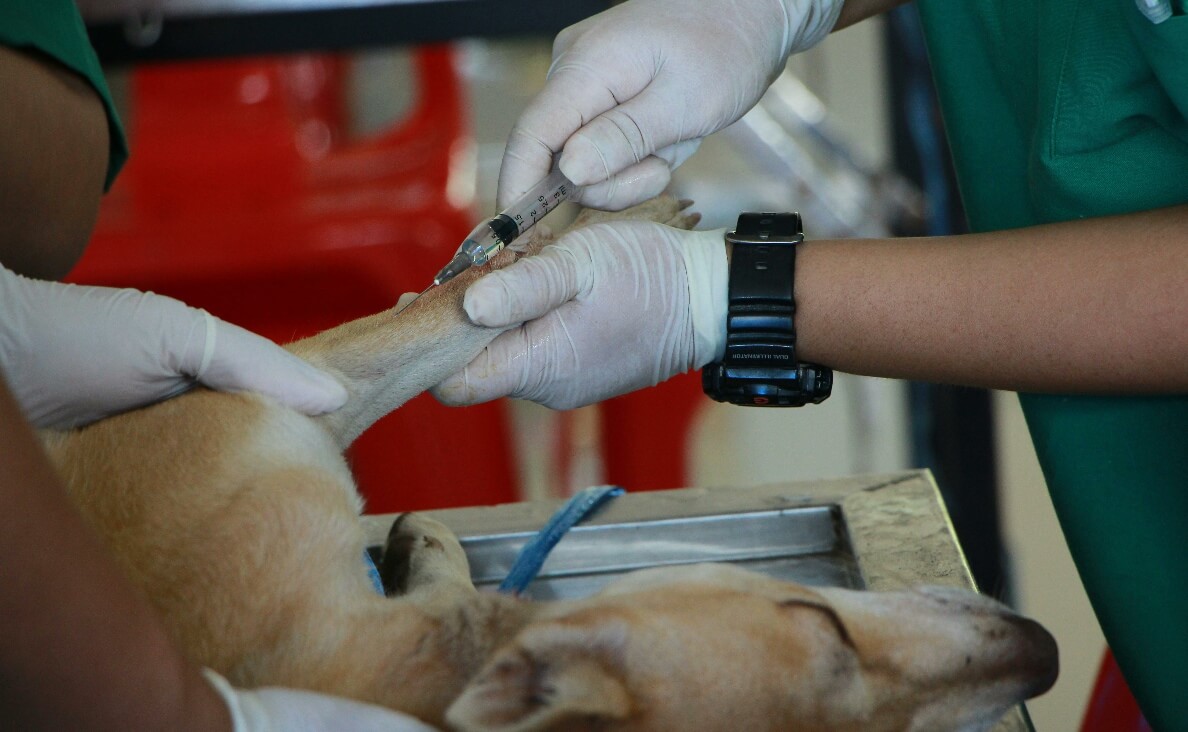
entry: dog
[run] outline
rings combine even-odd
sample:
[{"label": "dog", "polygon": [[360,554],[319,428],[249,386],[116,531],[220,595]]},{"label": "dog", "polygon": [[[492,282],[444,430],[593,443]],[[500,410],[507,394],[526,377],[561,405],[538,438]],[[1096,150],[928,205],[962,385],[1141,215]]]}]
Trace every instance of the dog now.
[{"label": "dog", "polygon": [[[96,530],[129,579],[148,597],[187,656],[244,687],[281,686],[309,689],[380,704],[460,732],[559,730],[864,730],[975,730],[988,728],[1007,708],[1050,687],[1057,673],[1056,644],[1042,626],[972,592],[932,588],[892,594],[803,587],[720,564],[645,570],[625,576],[587,600],[540,603],[474,590],[461,545],[445,526],[418,514],[403,515],[392,527],[380,568],[395,596],[376,594],[365,569],[361,501],[342,453],[370,424],[465,365],[502,331],[471,325],[460,306],[465,287],[483,272],[475,268],[399,310],[382,312],[288,345],[288,349],[341,380],[350,394],[347,405],[333,414],[310,418],[259,395],[212,392],[204,388],[73,431],[45,433],[42,441],[82,515]],[[636,218],[690,229],[698,219],[684,203],[664,196],[618,215],[583,212],[574,226],[593,225],[609,218]],[[537,251],[553,239],[542,225],[529,233],[526,251],[503,251],[490,265],[498,268]]]}]

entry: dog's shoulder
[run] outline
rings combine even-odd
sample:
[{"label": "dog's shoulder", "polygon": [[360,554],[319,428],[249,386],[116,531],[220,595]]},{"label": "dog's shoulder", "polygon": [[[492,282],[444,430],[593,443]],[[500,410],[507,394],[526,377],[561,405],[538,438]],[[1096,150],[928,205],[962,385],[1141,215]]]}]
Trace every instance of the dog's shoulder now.
[{"label": "dog's shoulder", "polygon": [[76,499],[90,493],[107,501],[135,499],[138,491],[155,492],[162,486],[204,486],[215,493],[250,481],[252,475],[278,467],[306,467],[331,473],[353,491],[353,482],[335,440],[317,421],[260,395],[216,392],[200,388],[172,399],[114,416],[79,429],[64,431],[43,431],[40,436],[52,462]]}]

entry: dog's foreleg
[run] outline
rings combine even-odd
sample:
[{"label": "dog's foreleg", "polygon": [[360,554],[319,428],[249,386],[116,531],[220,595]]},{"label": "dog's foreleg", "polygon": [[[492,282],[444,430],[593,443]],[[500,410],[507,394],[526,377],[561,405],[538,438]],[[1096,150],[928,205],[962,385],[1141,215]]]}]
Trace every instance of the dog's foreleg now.
[{"label": "dog's foreleg", "polygon": [[[535,253],[554,239],[544,226],[537,226],[516,243],[524,246],[521,254],[505,249],[486,266],[473,268],[447,283],[431,289],[403,310],[386,312],[358,320],[288,346],[292,351],[341,379],[350,393],[349,403],[338,412],[319,418],[344,448],[380,417],[460,370],[504,330],[472,325],[461,306],[465,290],[477,278],[522,256]],[[571,228],[612,220],[647,220],[687,229],[698,223],[699,215],[685,212],[690,201],[679,201],[670,196],[661,196],[622,212],[583,212]]]},{"label": "dog's foreleg", "polygon": [[462,307],[462,300],[467,286],[484,273],[514,261],[515,255],[506,249],[486,267],[475,268],[440,286],[431,289],[403,310],[391,310],[348,323],[288,346],[289,350],[339,378],[349,390],[349,402],[337,412],[318,418],[344,449],[375,421],[462,368],[503,330],[476,326],[469,321]]}]

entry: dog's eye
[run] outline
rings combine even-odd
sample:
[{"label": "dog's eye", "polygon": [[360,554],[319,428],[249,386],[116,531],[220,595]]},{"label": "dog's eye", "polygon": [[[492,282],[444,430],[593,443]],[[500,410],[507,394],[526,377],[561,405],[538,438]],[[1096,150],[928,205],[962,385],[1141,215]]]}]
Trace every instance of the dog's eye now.
[{"label": "dog's eye", "polygon": [[783,608],[806,608],[820,612],[828,619],[837,632],[840,639],[845,645],[855,649],[855,644],[840,617],[833,608],[825,604],[801,598],[789,598],[776,603]]}]

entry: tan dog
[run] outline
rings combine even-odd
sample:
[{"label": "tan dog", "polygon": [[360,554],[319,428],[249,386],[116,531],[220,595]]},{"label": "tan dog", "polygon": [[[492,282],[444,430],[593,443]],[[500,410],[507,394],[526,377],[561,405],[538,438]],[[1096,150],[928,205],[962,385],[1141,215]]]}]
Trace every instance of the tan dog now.
[{"label": "tan dog", "polygon": [[[458,730],[981,730],[1011,705],[1052,685],[1056,671],[1055,643],[1039,626],[971,593],[937,589],[895,594],[806,588],[720,565],[636,572],[588,600],[540,604],[474,591],[460,545],[444,526],[420,516],[405,516],[394,525],[381,570],[401,596],[389,599],[375,594],[364,571],[360,502],[342,452],[368,425],[468,363],[499,332],[469,324],[460,308],[462,293],[477,271],[428,293],[405,310],[367,317],[291,345],[289,349],[341,379],[351,393],[349,403],[336,414],[310,419],[260,396],[199,391],[68,433],[46,434],[45,442],[76,503],[135,584],[147,594],[188,656],[243,686],[279,685],[318,690],[385,705]],[[658,199],[626,214],[688,228],[697,220],[672,199]],[[503,266],[515,257],[506,251],[493,266]],[[529,248],[548,243],[542,229]]]}]

